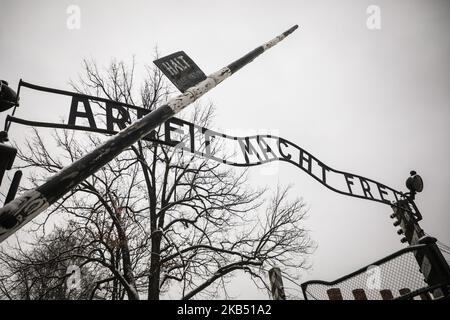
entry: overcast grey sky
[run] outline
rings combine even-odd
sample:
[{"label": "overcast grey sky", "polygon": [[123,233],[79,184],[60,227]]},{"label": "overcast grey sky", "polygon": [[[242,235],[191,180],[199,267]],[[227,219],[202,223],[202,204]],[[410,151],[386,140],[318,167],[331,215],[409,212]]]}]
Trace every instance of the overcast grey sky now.
[{"label": "overcast grey sky", "polygon": [[[241,133],[272,131],[304,148],[333,168],[366,176],[397,189],[405,190],[404,182],[411,169],[416,169],[425,181],[424,192],[418,196],[417,203],[424,217],[422,225],[426,232],[449,244],[450,238],[449,156],[450,84],[450,2],[434,0],[258,1],[216,1],[208,0],[178,1],[32,1],[2,0],[0,6],[0,77],[16,87],[20,78],[32,83],[69,90],[68,81],[77,77],[83,58],[90,57],[105,65],[113,58],[129,60],[135,54],[140,70],[152,61],[153,48],[157,45],[163,56],[182,49],[207,73],[213,72],[295,24],[300,26],[298,31],[204,97],[202,101],[213,101],[218,109],[214,130],[234,130]],[[267,185],[274,189],[277,184],[293,184],[293,196],[302,196],[310,207],[307,225],[319,246],[312,259],[314,267],[302,280],[317,279],[332,280],[395,251],[403,246],[389,217],[391,210],[388,206],[335,194],[292,165],[283,162],[272,170],[251,169],[253,185]],[[46,104],[43,98],[23,100],[19,114],[33,118],[56,112],[59,106]],[[240,278],[231,291],[240,298],[266,298]],[[81,29],[67,29],[67,6],[78,5],[81,11]],[[381,9],[381,29],[369,30],[366,23],[369,16],[366,11],[371,4]],[[14,126],[10,133],[13,139],[24,138],[24,127]]]}]

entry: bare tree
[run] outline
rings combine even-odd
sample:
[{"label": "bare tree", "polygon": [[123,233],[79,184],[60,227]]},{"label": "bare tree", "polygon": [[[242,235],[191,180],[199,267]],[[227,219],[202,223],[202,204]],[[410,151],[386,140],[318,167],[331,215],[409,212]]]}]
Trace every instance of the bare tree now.
[{"label": "bare tree", "polygon": [[[2,249],[0,256],[0,262],[2,266],[2,270],[0,273],[0,298],[28,300],[56,299],[60,300],[69,298],[84,299],[88,299],[93,289],[95,281],[95,276],[98,276],[98,272],[90,273],[90,270],[83,267],[87,260],[79,258],[73,258],[83,250],[76,242],[74,237],[71,236],[71,232],[67,229],[56,228],[49,236],[42,237],[28,250],[19,241],[14,250],[10,250]],[[80,279],[80,286],[78,291],[71,290],[66,284],[71,274],[67,273],[68,269],[72,264],[83,268],[83,273]]]},{"label": "bare tree", "polygon": [[[37,225],[44,237],[48,218],[54,216],[66,217],[70,222],[65,224],[78,250],[65,250],[60,256],[61,262],[70,259],[81,259],[83,265],[96,278],[90,297],[96,297],[96,291],[102,289],[107,299],[139,299],[146,293],[148,299],[159,299],[162,292],[175,292],[183,299],[218,296],[220,287],[225,295],[227,281],[237,269],[247,272],[258,287],[267,289],[265,270],[272,265],[282,266],[286,276],[294,278],[307,268],[306,257],[313,248],[313,243],[301,225],[305,212],[304,204],[300,200],[288,201],[288,188],[279,188],[268,204],[264,205],[265,190],[257,190],[248,186],[246,171],[231,168],[204,158],[200,158],[180,149],[142,140],[134,145],[78,186],[68,195],[53,205],[45,220]],[[101,71],[93,61],[84,61],[84,76],[73,86],[77,91],[122,102],[139,105],[151,110],[166,100],[170,90],[158,69],[147,67],[147,76],[135,98],[135,59],[129,68],[122,62],[114,62],[106,69]],[[50,173],[57,172],[66,164],[75,160],[103,141],[104,137],[95,134],[77,133],[65,131],[56,132],[54,136],[60,151],[57,155],[49,154],[44,138],[36,131],[34,137],[28,140],[27,145],[19,147],[18,157],[22,162],[21,169],[32,169],[31,185],[39,184]],[[214,111],[212,104],[205,106],[196,105],[189,117],[190,121],[202,126],[210,126]],[[156,138],[163,133],[156,129]]]}]

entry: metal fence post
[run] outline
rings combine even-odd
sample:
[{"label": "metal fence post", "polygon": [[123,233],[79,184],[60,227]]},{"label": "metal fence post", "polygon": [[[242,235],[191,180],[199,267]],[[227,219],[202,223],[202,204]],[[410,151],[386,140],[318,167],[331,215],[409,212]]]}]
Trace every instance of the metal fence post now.
[{"label": "metal fence post", "polygon": [[269,270],[269,278],[271,285],[271,291],[273,299],[274,300],[286,300],[282,278],[281,271],[278,267],[275,267]]},{"label": "metal fence post", "polygon": [[427,235],[420,226],[416,218],[410,213],[408,205],[405,201],[399,201],[394,208],[394,213],[391,217],[396,219],[393,226],[399,226],[398,234],[403,235],[402,242],[406,242],[411,245],[422,244],[427,246],[419,251],[414,255],[419,265],[421,273],[424,275],[425,280],[429,286],[432,286],[442,284],[442,288],[435,289],[432,293],[435,299],[449,296],[448,286],[450,285],[450,268],[437,245],[436,246],[437,239]]}]

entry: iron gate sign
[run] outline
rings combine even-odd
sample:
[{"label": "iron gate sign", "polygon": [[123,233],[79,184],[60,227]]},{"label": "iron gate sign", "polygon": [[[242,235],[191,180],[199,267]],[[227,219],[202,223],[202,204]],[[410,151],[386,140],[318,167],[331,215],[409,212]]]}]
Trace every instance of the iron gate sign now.
[{"label": "iron gate sign", "polygon": [[[171,117],[158,130],[161,134],[157,137],[155,131],[151,134],[147,135],[144,139],[185,150],[201,157],[205,157],[228,165],[242,167],[254,166],[275,161],[281,161],[291,163],[332,191],[349,196],[382,203],[392,206],[400,200],[406,198],[403,193],[374,180],[359,175],[338,170],[327,165],[309,152],[289,140],[272,135],[258,135],[242,137],[233,136],[206,128],[176,117]],[[62,123],[34,121],[15,117],[7,116],[6,123],[12,122],[37,127],[45,127],[89,131],[107,134],[115,134],[146,114],[150,111],[136,106],[87,95],[45,87],[35,85],[20,80],[19,87],[26,88],[69,97],[68,104],[70,108],[69,115]],[[415,213],[415,206],[410,206],[411,211]]]}]

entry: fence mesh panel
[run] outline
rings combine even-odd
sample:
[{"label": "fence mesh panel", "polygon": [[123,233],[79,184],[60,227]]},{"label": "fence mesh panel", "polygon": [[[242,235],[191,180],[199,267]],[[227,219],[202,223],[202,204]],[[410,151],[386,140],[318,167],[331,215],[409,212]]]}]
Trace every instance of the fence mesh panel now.
[{"label": "fence mesh panel", "polygon": [[[426,288],[428,286],[420,269],[415,256],[420,247],[412,247],[405,250],[401,250],[397,254],[391,255],[389,259],[370,265],[348,276],[344,277],[332,282],[316,281],[308,281],[302,285],[304,293],[306,299],[313,300],[385,300],[394,299],[414,291]],[[423,294],[413,298],[419,300],[428,298],[427,294]]]}]

